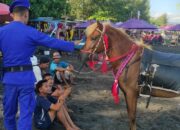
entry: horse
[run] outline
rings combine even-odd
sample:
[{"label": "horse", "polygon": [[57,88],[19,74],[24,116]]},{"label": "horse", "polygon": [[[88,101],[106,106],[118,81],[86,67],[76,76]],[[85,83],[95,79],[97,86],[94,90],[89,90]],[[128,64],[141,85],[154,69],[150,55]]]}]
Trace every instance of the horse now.
[{"label": "horse", "polygon": [[[86,62],[89,58],[89,57],[93,57],[94,54],[99,53],[104,53],[104,59],[109,62],[111,63],[112,69],[115,76],[115,80],[114,84],[118,85],[124,94],[127,108],[128,115],[130,126],[130,130],[136,130],[136,118],[137,100],[139,95],[140,87],[138,86],[138,82],[140,70],[141,57],[143,53],[144,48],[151,49],[150,47],[142,42],[134,42],[123,30],[112,27],[110,24],[97,22],[91,25],[86,28],[86,42],[82,49],[81,48],[82,56],[82,64],[81,68]],[[153,92],[157,97],[157,92]],[[172,96],[171,93],[170,96]]]}]

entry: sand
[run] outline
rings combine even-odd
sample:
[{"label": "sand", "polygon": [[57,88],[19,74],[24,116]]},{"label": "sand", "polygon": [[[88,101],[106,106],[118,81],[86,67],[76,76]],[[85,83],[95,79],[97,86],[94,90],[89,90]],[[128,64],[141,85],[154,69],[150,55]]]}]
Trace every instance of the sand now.
[{"label": "sand", "polygon": [[[77,125],[83,130],[129,130],[129,123],[126,110],[126,106],[123,94],[121,91],[120,96],[121,100],[119,105],[115,105],[112,98],[111,93],[111,86],[113,82],[113,78],[111,72],[104,75],[98,72],[94,72],[96,73],[91,73],[87,74],[77,75],[76,79],[77,85],[73,86],[73,90],[70,98],[66,101],[69,108],[73,110],[73,113],[70,113],[71,116],[76,125]],[[158,98],[152,97],[150,104],[148,109],[145,108],[146,104],[146,97],[139,97],[138,101],[137,110],[137,130],[180,130],[180,97],[172,98]],[[50,130],[64,130],[63,126],[56,123]],[[74,66],[77,68],[76,61],[71,59],[66,59],[73,63],[74,61]],[[0,130],[3,130],[2,118],[0,118]],[[2,102],[1,105],[1,111],[0,115],[2,115]],[[36,130],[33,126],[33,130]]]}]

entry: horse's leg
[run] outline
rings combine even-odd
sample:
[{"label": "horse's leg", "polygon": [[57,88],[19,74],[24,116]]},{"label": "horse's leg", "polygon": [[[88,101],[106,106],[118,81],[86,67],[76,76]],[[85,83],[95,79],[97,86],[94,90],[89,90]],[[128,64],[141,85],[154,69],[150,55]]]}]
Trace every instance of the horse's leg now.
[{"label": "horse's leg", "polygon": [[130,123],[130,130],[136,130],[136,114],[137,102],[138,94],[138,90],[137,90],[132,86],[126,86],[127,88],[125,92],[124,93],[126,102],[128,115]]}]

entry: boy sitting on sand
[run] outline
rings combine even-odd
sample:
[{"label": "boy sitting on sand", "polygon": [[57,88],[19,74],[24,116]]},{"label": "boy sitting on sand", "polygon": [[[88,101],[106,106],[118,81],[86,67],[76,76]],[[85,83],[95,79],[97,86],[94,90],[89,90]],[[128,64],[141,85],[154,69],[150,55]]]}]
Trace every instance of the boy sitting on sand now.
[{"label": "boy sitting on sand", "polygon": [[55,117],[63,124],[66,129],[67,130],[79,130],[79,128],[74,124],[69,116],[69,115],[63,106],[64,100],[65,100],[64,95],[66,95],[66,91],[63,92],[65,93],[56,99],[51,96],[49,96],[49,88],[50,88],[47,83],[47,80],[40,80],[36,85],[36,91],[37,95],[36,100],[36,105],[34,113],[34,119],[35,125],[37,128],[44,129],[48,129],[52,124],[55,118]]}]

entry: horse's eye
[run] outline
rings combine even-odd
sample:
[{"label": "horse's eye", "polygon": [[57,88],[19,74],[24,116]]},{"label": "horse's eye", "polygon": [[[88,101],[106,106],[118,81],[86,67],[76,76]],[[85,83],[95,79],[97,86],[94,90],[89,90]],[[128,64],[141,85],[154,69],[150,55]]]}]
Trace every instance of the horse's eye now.
[{"label": "horse's eye", "polygon": [[96,37],[91,37],[91,40],[94,41],[96,40]]},{"label": "horse's eye", "polygon": [[92,37],[91,38],[92,41],[96,41],[100,36],[100,35]]}]

